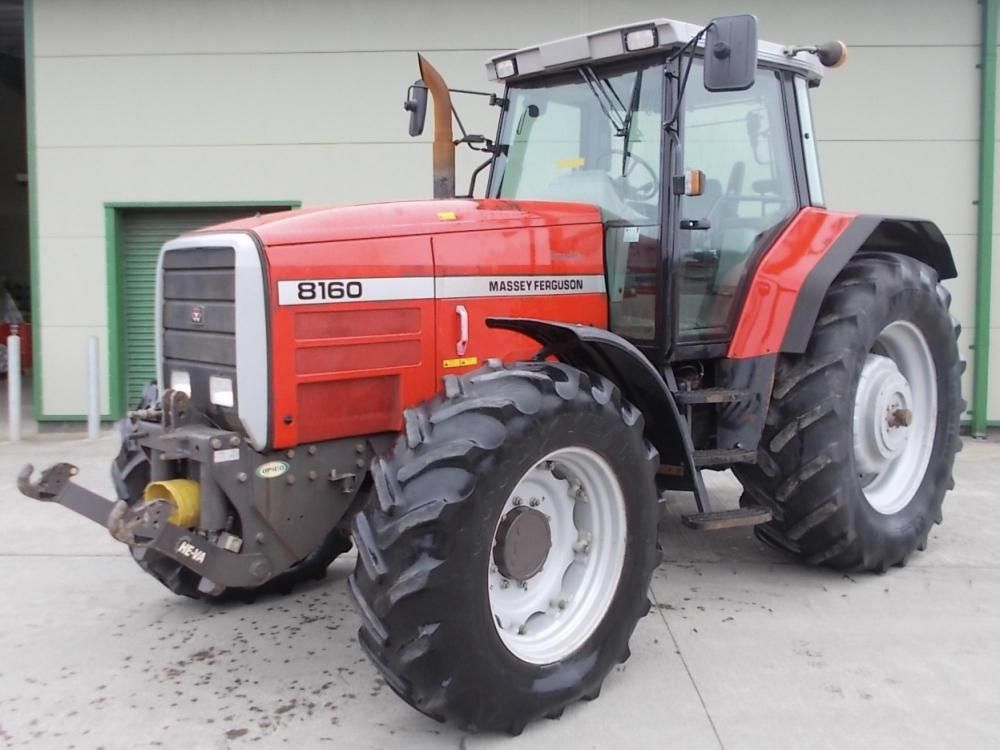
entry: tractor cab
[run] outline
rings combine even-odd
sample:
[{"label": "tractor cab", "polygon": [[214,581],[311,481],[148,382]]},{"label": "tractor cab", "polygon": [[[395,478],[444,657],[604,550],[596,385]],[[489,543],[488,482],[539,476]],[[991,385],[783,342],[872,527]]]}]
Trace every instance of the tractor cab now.
[{"label": "tractor cab", "polygon": [[802,49],[758,41],[756,18],[744,15],[716,19],[705,28],[663,19],[590,33],[528,48],[493,58],[486,66],[489,77],[507,84],[487,193],[489,197],[583,202],[600,207],[605,225],[610,328],[657,359],[670,350],[672,360],[685,359],[692,350],[731,339],[738,302],[755,258],[805,205],[824,205],[807,91],[821,81],[823,64],[838,65],[846,52],[840,43]]}]

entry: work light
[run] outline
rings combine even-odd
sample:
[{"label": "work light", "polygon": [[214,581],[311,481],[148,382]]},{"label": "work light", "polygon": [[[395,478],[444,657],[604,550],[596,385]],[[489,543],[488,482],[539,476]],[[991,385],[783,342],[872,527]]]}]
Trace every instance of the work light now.
[{"label": "work light", "polygon": [[517,66],[514,58],[508,58],[496,62],[495,65],[496,74],[498,78],[506,78],[515,75],[517,71]]},{"label": "work light", "polygon": [[624,42],[626,50],[632,52],[639,50],[648,49],[655,47],[657,43],[657,35],[655,27],[645,27],[624,32]]}]

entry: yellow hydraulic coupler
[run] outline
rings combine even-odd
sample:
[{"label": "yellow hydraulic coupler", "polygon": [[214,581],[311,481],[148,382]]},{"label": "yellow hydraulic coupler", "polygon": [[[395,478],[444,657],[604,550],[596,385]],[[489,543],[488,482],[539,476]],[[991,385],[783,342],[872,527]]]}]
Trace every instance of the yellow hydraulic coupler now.
[{"label": "yellow hydraulic coupler", "polygon": [[197,526],[200,518],[200,488],[198,482],[187,479],[172,479],[161,481],[155,481],[148,484],[144,492],[144,499],[147,503],[158,500],[166,500],[173,505],[174,511],[168,518],[169,522],[180,527],[189,528]]}]

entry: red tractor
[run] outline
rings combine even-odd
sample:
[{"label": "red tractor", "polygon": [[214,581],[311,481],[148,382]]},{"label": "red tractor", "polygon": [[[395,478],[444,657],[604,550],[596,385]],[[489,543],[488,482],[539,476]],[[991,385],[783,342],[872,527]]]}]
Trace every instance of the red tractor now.
[{"label": "red tractor", "polygon": [[[166,244],[160,257],[156,300],[159,379],[127,422],[113,475],[119,499],[111,502],[74,483],[75,467],[58,463],[33,482],[27,466],[19,485],[28,496],[61,503],[109,528],[145,569],[178,595],[221,600],[289,590],[303,579],[322,577],[335,556],[358,547],[350,588],[361,616],[360,641],[391,687],[418,711],[471,728],[519,732],[527,722],[597,695],[610,668],[627,658],[630,634],[647,609],[663,490],[691,491],[698,509],[683,522],[699,530],[750,525],[762,539],[814,564],[881,572],[923,549],[949,489],[959,438],[961,360],[944,280],[957,275],[948,244],[931,221],[831,212],[824,207],[808,92],[847,52],[839,42],[803,48],[759,42],[753,16],[719,17],[705,28],[663,19],[576,36],[495,57],[486,68],[504,87],[496,137],[453,136],[449,89],[425,60],[407,102],[411,133],[420,134],[429,100],[434,103],[434,200],[305,210],[259,217],[191,233]],[[488,153],[486,199],[454,197],[454,148],[461,142]],[[704,470],[732,469],[745,488],[738,510],[717,508],[701,480]]]}]

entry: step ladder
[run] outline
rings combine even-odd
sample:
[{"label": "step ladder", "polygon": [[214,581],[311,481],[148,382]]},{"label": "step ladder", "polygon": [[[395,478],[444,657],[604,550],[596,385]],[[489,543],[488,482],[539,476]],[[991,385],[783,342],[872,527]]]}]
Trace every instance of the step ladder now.
[{"label": "step ladder", "polygon": [[[680,412],[680,427],[685,449],[691,457],[692,464],[689,468],[695,499],[699,512],[682,516],[682,522],[688,527],[699,530],[713,530],[754,526],[768,522],[772,518],[770,510],[758,507],[742,508],[731,510],[715,510],[701,474],[703,468],[726,466],[738,463],[755,463],[757,450],[740,448],[694,450],[691,429],[693,407],[697,405],[712,405],[747,402],[758,396],[752,390],[724,388],[684,389],[679,388],[672,370],[668,367],[663,374]],[[661,474],[675,476],[682,467],[661,467]]]}]

